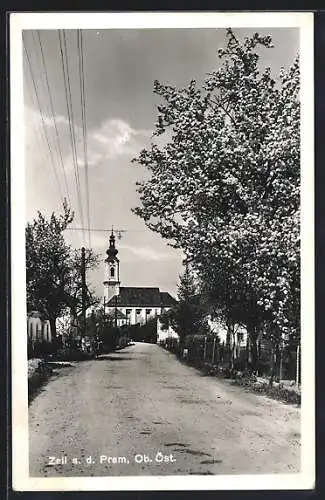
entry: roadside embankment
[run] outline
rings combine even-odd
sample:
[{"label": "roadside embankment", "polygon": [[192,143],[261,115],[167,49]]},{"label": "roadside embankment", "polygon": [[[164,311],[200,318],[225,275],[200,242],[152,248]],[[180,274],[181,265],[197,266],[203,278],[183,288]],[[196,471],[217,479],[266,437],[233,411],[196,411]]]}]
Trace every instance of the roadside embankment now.
[{"label": "roadside embankment", "polygon": [[39,358],[33,358],[28,360],[28,398],[30,403],[35,396],[41,388],[43,386],[47,383],[51,376],[58,374],[58,369],[74,366],[71,362],[61,361],[49,361]]},{"label": "roadside embankment", "polygon": [[53,372],[52,366],[51,368],[48,363],[43,360],[39,358],[28,359],[28,389],[29,403],[37,391],[49,378]]},{"label": "roadside embankment", "polygon": [[301,404],[301,386],[296,385],[295,381],[289,380],[283,380],[273,381],[269,378],[265,377],[260,377],[253,374],[233,370],[225,369],[209,364],[202,364],[201,366],[197,367],[208,375],[228,380],[233,385],[241,386],[246,390],[255,392],[283,402],[299,405]]},{"label": "roadside embankment", "polygon": [[[181,355],[181,351],[167,349],[175,355],[181,362],[194,367],[208,376],[225,379],[232,385],[242,386],[244,390],[255,392],[286,403],[295,404],[299,406],[301,403],[301,386],[296,384],[294,380],[273,380],[267,377],[260,377],[247,371],[243,372],[234,369],[230,369],[228,364],[219,364],[205,363],[201,358],[193,359],[189,359],[188,356]],[[163,344],[163,348],[167,348]]]},{"label": "roadside embankment", "polygon": [[[49,356],[45,359],[39,358],[33,358],[28,360],[28,389],[29,403],[33,399],[38,392],[48,381],[53,375],[58,375],[59,371],[64,368],[76,366],[77,363],[81,361],[88,361],[94,358],[95,356],[93,352],[83,352],[77,349],[63,349],[54,355]],[[126,345],[118,346],[108,352],[112,352],[124,349]]]},{"label": "roadside embankment", "polygon": [[266,378],[260,377],[238,377],[231,380],[231,383],[235,385],[239,385],[253,391],[287,403],[290,403],[300,405],[301,403],[301,390],[300,386],[297,386],[294,381],[283,380],[276,382],[270,382],[270,380]]}]

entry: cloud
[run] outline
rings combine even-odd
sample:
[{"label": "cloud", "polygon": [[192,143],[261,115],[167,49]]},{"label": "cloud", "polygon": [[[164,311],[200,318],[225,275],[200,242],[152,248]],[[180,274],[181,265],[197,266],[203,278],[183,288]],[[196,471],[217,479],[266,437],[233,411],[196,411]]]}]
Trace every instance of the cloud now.
[{"label": "cloud", "polygon": [[[88,131],[87,139],[88,161],[88,167],[95,167],[104,161],[120,157],[129,157],[130,159],[138,153],[147,143],[152,134],[152,130],[140,129],[134,129],[125,121],[118,118],[104,120],[97,128]],[[39,111],[29,107],[25,107],[25,116],[26,136],[27,144],[31,145],[36,140],[32,137],[32,133],[44,135],[43,127],[45,126],[45,132],[49,140],[51,148],[55,151],[57,150],[57,140],[54,121],[53,117],[45,114],[41,117]],[[69,125],[68,119],[62,115],[55,115],[55,121],[58,129],[62,156],[68,171],[73,171],[74,166],[71,144]],[[83,132],[80,126],[74,125],[78,163],[79,167],[84,167],[84,159]]]},{"label": "cloud", "polygon": [[162,252],[148,246],[137,246],[133,247],[128,245],[120,244],[119,247],[120,249],[125,251],[130,254],[137,259],[141,260],[160,261],[164,261],[169,260],[174,258],[173,253]]},{"label": "cloud", "polygon": [[[53,116],[49,117],[43,114],[43,119],[46,126],[52,127],[55,128],[55,122],[57,126],[58,125],[62,124],[68,126],[69,123],[67,118],[65,116],[61,115],[56,115],[54,118]],[[35,113],[35,110],[34,112],[39,119],[40,117],[39,113]]]},{"label": "cloud", "polygon": [[40,130],[45,125],[49,130],[49,134],[56,133],[51,130],[55,128],[55,122],[57,126],[62,125],[68,127],[69,123],[67,118],[62,115],[49,116],[45,113],[40,114],[40,112],[26,105],[24,110],[25,116],[25,124],[27,129],[30,129],[31,126],[35,126]]},{"label": "cloud", "polygon": [[[141,246],[135,245],[133,246],[124,244],[119,241],[117,242],[118,250],[122,252],[124,261],[130,260],[135,261],[139,260],[156,261],[166,261],[175,258],[175,251],[167,252],[163,252],[152,247],[148,246]],[[106,233],[98,234],[92,234],[92,247],[99,251],[103,251],[107,249],[108,243],[109,232]]]},{"label": "cloud", "polygon": [[136,154],[144,145],[146,141],[151,135],[151,131],[141,129],[137,130],[132,128],[127,122],[119,119],[108,119],[96,130],[91,133],[90,138],[90,142],[92,153],[98,155],[98,151],[102,151],[102,156],[106,158],[112,158],[127,154],[128,155]]}]

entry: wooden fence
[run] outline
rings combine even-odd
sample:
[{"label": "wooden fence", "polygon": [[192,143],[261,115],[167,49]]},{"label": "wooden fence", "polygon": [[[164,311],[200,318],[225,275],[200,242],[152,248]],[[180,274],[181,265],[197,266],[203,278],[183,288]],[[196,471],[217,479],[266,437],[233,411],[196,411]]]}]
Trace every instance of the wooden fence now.
[{"label": "wooden fence", "polygon": [[[216,337],[212,336],[193,335],[186,338],[183,346],[181,347],[177,339],[167,338],[163,343],[164,347],[189,363],[195,366],[201,366],[208,365],[219,368],[225,371],[234,371],[241,372],[250,371],[252,367],[251,362],[251,353],[249,348],[245,345],[238,346],[234,349],[225,343],[220,343]],[[272,375],[275,379],[290,380],[295,380],[296,383],[300,383],[300,348],[284,347],[276,353],[269,346],[258,344],[258,361],[256,367],[256,374],[259,376],[271,377]]]}]

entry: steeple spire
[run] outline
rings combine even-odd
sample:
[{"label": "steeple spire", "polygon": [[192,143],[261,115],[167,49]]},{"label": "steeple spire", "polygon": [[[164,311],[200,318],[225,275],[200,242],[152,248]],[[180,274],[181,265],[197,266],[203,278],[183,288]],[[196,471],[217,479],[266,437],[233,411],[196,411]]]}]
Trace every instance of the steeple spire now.
[{"label": "steeple spire", "polygon": [[120,279],[120,273],[119,260],[117,256],[118,252],[117,248],[115,246],[115,238],[114,231],[113,227],[111,233],[109,237],[109,245],[106,251],[107,257],[105,260],[105,278],[103,283],[104,285],[104,291],[105,303],[108,303],[111,298],[119,295]]},{"label": "steeple spire", "polygon": [[114,232],[112,227],[112,231],[109,240],[109,247],[106,252],[107,256],[106,262],[114,262],[118,253],[118,251],[115,246],[115,237]]}]

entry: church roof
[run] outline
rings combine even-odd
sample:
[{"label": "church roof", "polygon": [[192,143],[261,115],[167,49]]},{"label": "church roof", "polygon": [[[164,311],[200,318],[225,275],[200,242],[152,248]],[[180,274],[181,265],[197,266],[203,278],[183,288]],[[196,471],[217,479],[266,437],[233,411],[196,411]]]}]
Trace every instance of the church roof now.
[{"label": "church roof", "polygon": [[176,304],[177,302],[177,300],[167,292],[160,292],[162,306],[166,306],[164,307],[170,306],[170,307]]},{"label": "church roof", "polygon": [[[155,287],[152,288],[148,287],[120,287],[120,292],[116,300],[116,305],[120,307],[170,307],[176,304],[177,301],[167,292],[160,292],[159,288]],[[107,303],[107,306],[115,307],[115,296]]]}]

